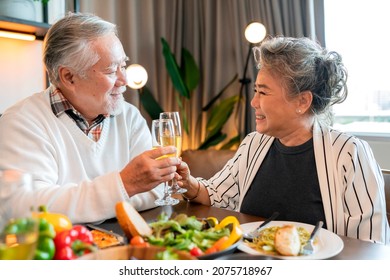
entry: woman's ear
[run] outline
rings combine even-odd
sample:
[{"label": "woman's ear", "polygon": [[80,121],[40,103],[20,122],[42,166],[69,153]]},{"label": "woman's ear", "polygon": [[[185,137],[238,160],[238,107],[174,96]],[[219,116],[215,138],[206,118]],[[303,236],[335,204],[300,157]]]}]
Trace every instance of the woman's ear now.
[{"label": "woman's ear", "polygon": [[297,98],[298,104],[297,111],[299,111],[303,113],[307,112],[310,108],[312,103],[313,97],[312,92],[307,90],[308,91],[305,91],[301,92]]}]

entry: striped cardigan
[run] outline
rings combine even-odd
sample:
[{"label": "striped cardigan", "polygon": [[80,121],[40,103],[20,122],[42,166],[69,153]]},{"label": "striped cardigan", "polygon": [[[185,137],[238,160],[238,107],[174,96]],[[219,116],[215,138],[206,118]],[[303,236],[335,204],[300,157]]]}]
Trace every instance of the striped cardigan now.
[{"label": "striped cardigan", "polygon": [[[385,244],[389,243],[390,233],[386,213],[384,186],[384,181],[381,170],[374,157],[371,149],[366,142],[355,137],[320,125],[316,123],[313,129],[313,138],[315,158],[326,221],[327,229],[337,234]],[[199,178],[206,187],[209,193],[211,205],[216,207],[239,211],[244,197],[254,178],[274,139],[273,137],[253,132],[243,140],[234,157],[227,162],[223,169],[208,180]]]}]

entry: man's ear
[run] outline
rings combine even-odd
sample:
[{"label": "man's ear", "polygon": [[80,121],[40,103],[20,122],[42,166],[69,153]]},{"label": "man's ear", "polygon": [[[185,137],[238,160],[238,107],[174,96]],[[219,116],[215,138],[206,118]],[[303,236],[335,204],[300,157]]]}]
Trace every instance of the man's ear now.
[{"label": "man's ear", "polygon": [[298,104],[297,110],[301,111],[303,113],[307,112],[310,108],[312,103],[313,97],[312,92],[307,90],[308,91],[305,91],[301,92],[297,98]]},{"label": "man's ear", "polygon": [[66,67],[60,67],[58,73],[59,71],[59,78],[62,84],[66,87],[73,87],[74,81],[74,76],[73,71]]}]

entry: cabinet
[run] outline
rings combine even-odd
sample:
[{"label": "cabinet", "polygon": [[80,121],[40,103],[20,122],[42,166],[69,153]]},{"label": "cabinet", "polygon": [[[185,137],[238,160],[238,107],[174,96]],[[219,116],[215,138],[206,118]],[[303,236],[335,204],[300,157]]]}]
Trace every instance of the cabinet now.
[{"label": "cabinet", "polygon": [[50,24],[41,22],[38,22],[26,20],[15,18],[4,16],[0,16],[0,30],[12,31],[33,34],[37,37],[35,38],[42,40],[50,27]]},{"label": "cabinet", "polygon": [[[33,93],[40,92],[48,86],[42,57],[43,47],[43,39],[51,26],[45,18],[44,10],[42,14],[44,22],[22,19],[8,15],[0,15],[0,30],[34,34],[38,40],[32,41],[27,41],[3,38],[0,39],[0,115],[9,107],[20,100],[29,96]],[[78,11],[78,1],[68,0],[50,0],[51,7],[49,7],[48,15],[55,16],[66,13],[66,11]]]},{"label": "cabinet", "polygon": [[[47,6],[43,6],[43,12],[44,22],[39,22],[22,19],[6,16],[0,15],[0,30],[19,32],[32,34],[35,35],[38,40],[43,40],[44,37],[51,25],[47,23],[48,14]],[[65,11],[70,11],[79,12],[80,8],[79,0],[64,0],[64,5]]]}]

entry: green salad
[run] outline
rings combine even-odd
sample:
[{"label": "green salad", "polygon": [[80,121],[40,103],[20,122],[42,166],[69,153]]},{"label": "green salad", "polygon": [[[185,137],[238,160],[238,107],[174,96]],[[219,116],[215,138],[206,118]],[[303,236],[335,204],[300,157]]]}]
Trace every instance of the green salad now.
[{"label": "green salad", "polygon": [[172,247],[178,250],[190,251],[194,248],[198,248],[203,252],[205,252],[215,244],[219,240],[224,236],[227,240],[230,235],[229,227],[218,228],[211,225],[213,224],[207,221],[209,219],[200,220],[193,216],[188,216],[185,214],[179,214],[172,218],[170,218],[164,213],[158,217],[157,221],[150,223],[149,226],[153,229],[153,234],[147,237],[147,241],[152,245],[163,246],[168,248]]}]

